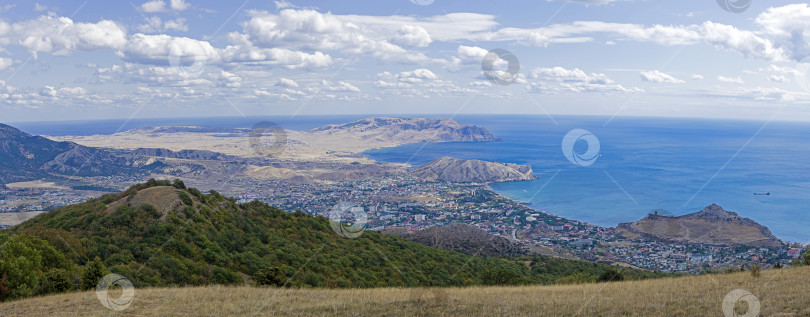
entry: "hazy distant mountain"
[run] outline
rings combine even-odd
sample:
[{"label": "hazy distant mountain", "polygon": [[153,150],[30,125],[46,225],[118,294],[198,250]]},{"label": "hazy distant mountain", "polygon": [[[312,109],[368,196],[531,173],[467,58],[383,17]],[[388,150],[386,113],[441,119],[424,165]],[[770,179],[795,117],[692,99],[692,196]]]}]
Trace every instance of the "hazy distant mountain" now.
[{"label": "hazy distant mountain", "polygon": [[498,182],[509,181],[530,180],[535,179],[532,173],[532,168],[527,165],[521,165],[506,163],[490,162],[478,160],[467,160],[448,157],[444,157],[432,161],[411,171],[412,174],[424,179],[445,181],[452,182]]},{"label": "hazy distant mountain", "polygon": [[372,117],[345,124],[328,125],[311,130],[312,134],[330,135],[343,134],[350,135],[354,138],[370,139],[388,142],[404,141],[406,143],[429,142],[459,142],[482,141],[499,141],[496,137],[484,128],[470,125],[462,125],[454,120],[450,119],[406,118]]},{"label": "hazy distant mountain", "polygon": [[133,171],[126,159],[112,154],[105,150],[83,146],[70,142],[56,142],[40,136],[33,136],[7,125],[0,124],[0,183],[6,183],[30,180],[56,175],[79,176],[114,175]]},{"label": "hazy distant mountain", "polygon": [[781,241],[774,236],[767,227],[763,226],[748,218],[744,218],[733,212],[727,211],[718,205],[713,204],[698,212],[676,217],[652,214],[641,220],[631,223],[620,223],[616,230],[621,234],[628,237],[642,236],[666,241],[686,243],[699,243],[717,245],[781,246]]}]

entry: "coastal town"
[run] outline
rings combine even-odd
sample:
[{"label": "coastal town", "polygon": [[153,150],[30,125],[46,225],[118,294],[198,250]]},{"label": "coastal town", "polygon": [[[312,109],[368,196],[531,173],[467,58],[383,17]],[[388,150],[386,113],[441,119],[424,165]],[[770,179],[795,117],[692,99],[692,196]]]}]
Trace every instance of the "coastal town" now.
[{"label": "coastal town", "polygon": [[[361,225],[370,231],[393,227],[403,227],[412,231],[455,223],[471,224],[491,234],[509,239],[529,250],[545,249],[554,255],[665,272],[705,273],[758,265],[762,267],[786,266],[805,252],[806,247],[798,244],[773,247],[723,246],[696,244],[677,244],[643,238],[628,239],[617,233],[616,228],[604,227],[558,216],[534,209],[527,203],[518,202],[498,194],[482,183],[454,183],[423,180],[407,175],[355,181],[323,183],[291,183],[280,180],[262,180],[247,178],[234,178],[220,183],[217,190],[236,199],[241,203],[258,200],[288,211],[300,210],[310,214],[328,217],[335,207],[342,203],[353,206],[352,211],[361,213],[366,222]],[[0,188],[0,213],[11,213],[25,211],[46,211],[62,206],[81,202],[104,193],[103,188],[84,188],[80,190],[66,188],[34,187],[8,188]],[[0,224],[1,229],[11,224]],[[351,218],[343,222],[352,223]]]},{"label": "coastal town", "polygon": [[255,188],[250,192],[230,193],[241,202],[259,200],[286,210],[300,210],[310,214],[328,217],[336,205],[342,202],[349,203],[369,221],[363,225],[372,231],[390,227],[404,227],[410,230],[419,230],[429,227],[460,223],[471,224],[491,234],[504,237],[527,247],[546,247],[563,254],[571,254],[588,261],[617,264],[663,272],[705,273],[758,265],[762,267],[787,266],[806,250],[800,243],[780,247],[719,246],[699,244],[676,244],[642,238],[629,239],[617,234],[616,229],[599,226],[565,218],[533,209],[525,203],[518,202],[502,196],[491,190],[486,184],[425,181],[406,176],[380,179],[326,184],[291,184],[275,181],[252,183],[246,180],[235,180],[241,188]]}]

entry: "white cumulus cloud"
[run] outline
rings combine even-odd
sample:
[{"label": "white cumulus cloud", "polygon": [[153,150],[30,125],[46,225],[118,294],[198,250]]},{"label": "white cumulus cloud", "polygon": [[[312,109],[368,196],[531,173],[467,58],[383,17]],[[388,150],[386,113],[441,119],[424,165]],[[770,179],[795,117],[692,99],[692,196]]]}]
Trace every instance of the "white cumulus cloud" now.
[{"label": "white cumulus cloud", "polygon": [[653,70],[649,71],[645,71],[640,73],[642,80],[650,82],[659,83],[686,83],[682,80],[680,80],[668,74],[661,72],[657,70]]},{"label": "white cumulus cloud", "polygon": [[744,82],[743,80],[740,76],[732,77],[721,76],[723,75],[717,77],[717,80],[723,82],[728,83],[743,84]]}]

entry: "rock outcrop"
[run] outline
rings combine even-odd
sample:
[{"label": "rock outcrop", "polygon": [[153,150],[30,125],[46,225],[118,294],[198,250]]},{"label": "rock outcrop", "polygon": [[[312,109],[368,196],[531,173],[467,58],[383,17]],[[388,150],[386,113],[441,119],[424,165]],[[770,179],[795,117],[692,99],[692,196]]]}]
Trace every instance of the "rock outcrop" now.
[{"label": "rock outcrop", "polygon": [[531,180],[536,178],[532,175],[532,168],[527,165],[520,165],[508,163],[489,162],[478,160],[470,160],[447,157],[443,157],[432,161],[410,171],[411,174],[424,179],[461,183],[475,182],[480,183]]},{"label": "rock outcrop", "polygon": [[734,212],[727,211],[718,205],[713,204],[698,212],[676,217],[652,214],[636,222],[618,224],[617,233],[626,237],[645,237],[669,242],[733,246],[737,245],[762,246],[779,246],[783,243],[772,234],[768,228],[757,223],[751,219],[742,217]]}]

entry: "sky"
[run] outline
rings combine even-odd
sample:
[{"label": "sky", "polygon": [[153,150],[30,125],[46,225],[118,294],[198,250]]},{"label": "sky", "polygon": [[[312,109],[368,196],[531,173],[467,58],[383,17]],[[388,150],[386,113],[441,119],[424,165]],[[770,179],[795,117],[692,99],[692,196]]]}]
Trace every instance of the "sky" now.
[{"label": "sky", "polygon": [[6,1],[0,4],[0,122],[136,118],[351,114],[511,114],[688,117],[810,121],[810,5],[804,2],[771,0],[586,0],[466,1],[434,0],[307,1],[261,1],[141,0],[125,1]]}]

